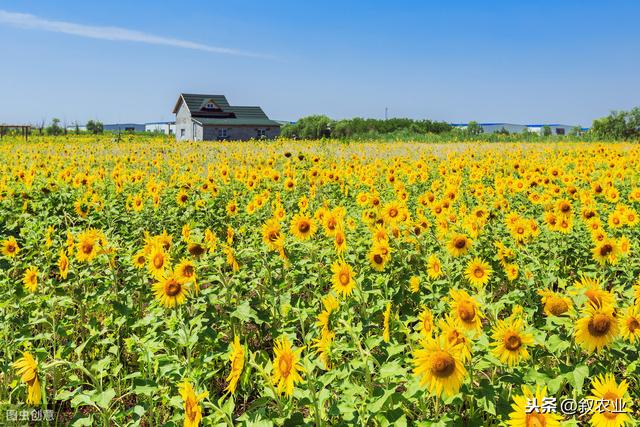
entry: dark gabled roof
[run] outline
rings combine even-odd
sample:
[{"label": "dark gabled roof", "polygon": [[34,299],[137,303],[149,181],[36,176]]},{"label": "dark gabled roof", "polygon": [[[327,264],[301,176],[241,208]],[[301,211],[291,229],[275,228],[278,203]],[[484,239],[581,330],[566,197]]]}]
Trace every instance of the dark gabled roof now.
[{"label": "dark gabled roof", "polygon": [[207,100],[212,99],[220,108],[225,109],[225,107],[229,107],[229,103],[224,95],[191,94],[182,93],[179,98],[174,107],[173,111],[174,115],[178,110],[180,106],[183,101],[185,102],[190,112],[195,112],[200,110],[203,105]]},{"label": "dark gabled roof", "polygon": [[279,123],[274,121],[267,118],[224,118],[214,118],[198,117],[194,117],[192,120],[204,126],[211,125],[217,125],[221,126],[225,125],[246,126],[265,126],[278,127],[281,125]]},{"label": "dark gabled roof", "polygon": [[[261,108],[257,106],[230,106],[225,96],[221,95],[193,94],[181,94],[173,110],[174,114],[178,111],[183,101],[186,104],[193,120],[203,125],[217,125],[268,126],[281,126],[277,122],[270,120]],[[215,109],[207,109],[203,108],[210,99],[219,107]]]}]

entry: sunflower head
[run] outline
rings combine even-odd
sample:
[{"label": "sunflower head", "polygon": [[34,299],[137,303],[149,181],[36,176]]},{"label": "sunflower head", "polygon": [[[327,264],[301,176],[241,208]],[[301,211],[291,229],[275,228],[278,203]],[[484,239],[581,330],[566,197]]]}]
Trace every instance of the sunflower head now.
[{"label": "sunflower head", "polygon": [[430,393],[438,397],[444,394],[446,396],[452,396],[458,393],[467,373],[461,355],[461,350],[460,345],[454,345],[444,336],[434,337],[426,337],[421,340],[420,348],[414,351],[413,356],[413,360],[414,366],[413,373],[420,378],[420,385],[426,386]]},{"label": "sunflower head", "polygon": [[591,423],[594,426],[624,426],[631,423],[632,421],[629,415],[631,411],[632,401],[627,391],[629,386],[625,380],[618,383],[612,373],[598,375],[592,382],[592,395],[588,399],[593,401]]},{"label": "sunflower head", "polygon": [[493,350],[494,355],[499,358],[501,362],[510,366],[515,366],[521,361],[529,358],[527,347],[534,343],[533,336],[524,331],[523,323],[521,319],[512,317],[502,320],[498,320],[492,331],[492,335],[493,341],[491,345],[495,347]]},{"label": "sunflower head", "polygon": [[188,288],[181,279],[172,273],[168,275],[153,285],[153,290],[157,299],[161,305],[167,308],[171,308],[184,303],[189,292]]},{"label": "sunflower head", "polygon": [[583,312],[583,317],[577,320],[575,326],[575,339],[578,344],[589,353],[596,351],[600,351],[604,348],[609,346],[616,338],[620,330],[619,319],[616,317],[615,308],[609,305],[601,306],[587,305]]},{"label": "sunflower head", "polygon": [[308,216],[304,213],[300,213],[295,215],[291,223],[290,231],[294,236],[300,240],[306,240],[313,236],[316,232],[317,228],[316,222],[312,218]]},{"label": "sunflower head", "polygon": [[274,347],[273,372],[273,382],[277,387],[278,392],[286,394],[288,396],[292,395],[295,384],[302,381],[300,374],[303,370],[302,366],[299,363],[301,349],[295,350],[292,347],[290,342],[286,336],[277,340]]},{"label": "sunflower head", "polygon": [[530,402],[544,402],[547,397],[547,392],[546,387],[542,387],[537,385],[535,390],[531,390],[527,385],[522,385],[522,394],[514,396],[512,406],[513,411],[510,414],[508,425],[516,427],[560,427],[561,416],[554,412],[543,410],[539,407],[531,407]]},{"label": "sunflower head", "polygon": [[482,318],[484,317],[476,300],[472,297],[464,290],[450,289],[451,305],[451,311],[460,326],[474,335],[476,335],[482,330]]},{"label": "sunflower head", "polygon": [[487,284],[493,271],[487,262],[484,261],[477,257],[468,263],[467,267],[465,271],[465,276],[470,283],[478,288],[483,286]]},{"label": "sunflower head", "polygon": [[354,274],[352,267],[347,264],[343,261],[336,261],[332,266],[333,277],[332,282],[334,291],[339,295],[346,297],[350,296],[355,286]]}]

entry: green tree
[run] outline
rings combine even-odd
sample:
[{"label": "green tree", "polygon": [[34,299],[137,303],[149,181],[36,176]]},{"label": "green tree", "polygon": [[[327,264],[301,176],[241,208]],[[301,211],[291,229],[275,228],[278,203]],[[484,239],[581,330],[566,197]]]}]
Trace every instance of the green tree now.
[{"label": "green tree", "polygon": [[295,123],[283,126],[281,130],[281,135],[290,138],[313,139],[318,139],[331,136],[332,129],[335,123],[335,122],[328,117],[323,115],[316,115],[302,118]]},{"label": "green tree", "polygon": [[99,121],[89,120],[86,125],[87,131],[93,134],[99,134],[103,133],[104,128],[102,123]]},{"label": "green tree", "polygon": [[544,137],[550,136],[552,135],[552,131],[549,125],[544,125],[541,130],[541,132],[542,136],[546,136]]},{"label": "green tree", "polygon": [[484,129],[475,121],[470,121],[467,125],[466,129],[465,130],[467,134],[472,135],[478,135],[484,133]]},{"label": "green tree", "polygon": [[569,133],[570,136],[578,136],[582,134],[582,127],[580,126],[576,126],[572,128]]},{"label": "green tree", "polygon": [[636,107],[627,112],[623,111],[613,111],[606,117],[594,120],[590,131],[596,138],[603,139],[630,140],[640,138],[640,108]]},{"label": "green tree", "polygon": [[47,135],[60,135],[63,133],[63,129],[60,125],[60,119],[57,118],[53,118],[52,121],[51,125],[47,127],[45,131]]}]

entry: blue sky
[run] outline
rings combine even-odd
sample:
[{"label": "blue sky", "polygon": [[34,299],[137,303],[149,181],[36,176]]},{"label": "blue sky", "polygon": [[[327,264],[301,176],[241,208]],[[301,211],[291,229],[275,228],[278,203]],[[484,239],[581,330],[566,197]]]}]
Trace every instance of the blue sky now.
[{"label": "blue sky", "polygon": [[68,123],[96,118],[105,122],[140,122],[172,119],[171,110],[179,92],[222,93],[235,105],[260,105],[272,119],[293,120],[309,114],[326,114],[334,118],[361,117],[383,118],[386,106],[390,117],[426,118],[456,122],[473,120],[524,123],[560,123],[590,125],[592,120],[614,109],[627,109],[640,104],[640,25],[640,2],[634,0],[602,1],[459,1],[455,2],[399,1],[186,1],[177,2],[127,1],[94,2],[70,0],[46,1],[24,0],[0,0],[0,122],[36,122],[57,116]]}]

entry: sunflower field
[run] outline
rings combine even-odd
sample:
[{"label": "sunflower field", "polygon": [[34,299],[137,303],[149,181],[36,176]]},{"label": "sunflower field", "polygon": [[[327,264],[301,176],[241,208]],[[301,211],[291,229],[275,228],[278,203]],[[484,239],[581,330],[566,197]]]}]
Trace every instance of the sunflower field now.
[{"label": "sunflower field", "polygon": [[637,401],[640,396],[640,145],[628,143],[439,144],[302,141],[176,143],[159,137],[132,136],[121,142],[104,137],[71,136],[23,141],[3,139],[0,151],[0,424],[25,425],[24,413],[40,415],[37,425],[111,426],[286,425],[473,425],[484,426],[633,425],[640,417]]}]

